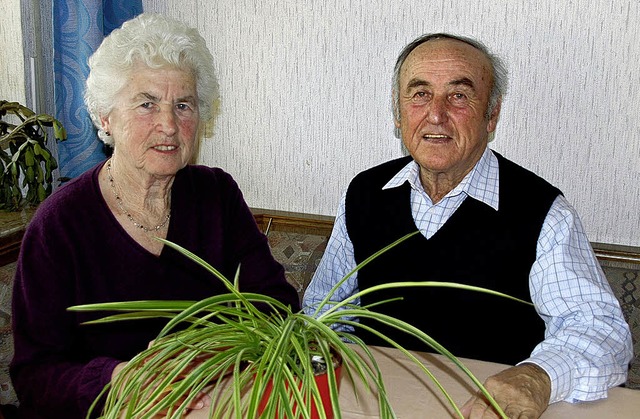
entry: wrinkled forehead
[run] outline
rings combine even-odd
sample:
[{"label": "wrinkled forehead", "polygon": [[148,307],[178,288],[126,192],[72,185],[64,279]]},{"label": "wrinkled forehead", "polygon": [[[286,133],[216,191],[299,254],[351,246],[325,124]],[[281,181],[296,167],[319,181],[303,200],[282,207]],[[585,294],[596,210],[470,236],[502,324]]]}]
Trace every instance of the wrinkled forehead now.
[{"label": "wrinkled forehead", "polygon": [[443,82],[465,78],[470,80],[480,89],[490,90],[493,82],[493,72],[490,60],[484,53],[473,46],[462,41],[451,39],[433,39],[417,46],[407,57],[400,70],[400,85],[405,86],[411,80],[424,78],[428,82]]}]

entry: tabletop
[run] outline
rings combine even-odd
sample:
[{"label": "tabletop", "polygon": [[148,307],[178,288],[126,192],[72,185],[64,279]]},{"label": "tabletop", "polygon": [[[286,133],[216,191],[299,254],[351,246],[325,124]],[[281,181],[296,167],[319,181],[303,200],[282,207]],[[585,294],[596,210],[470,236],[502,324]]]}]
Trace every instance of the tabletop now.
[{"label": "tabletop", "polygon": [[[391,404],[399,418],[416,418],[445,419],[457,417],[453,409],[430,379],[413,363],[396,349],[376,347],[372,349],[382,372]],[[562,402],[551,404],[543,415],[541,419],[604,419],[608,418],[623,419],[640,418],[640,391],[617,387],[610,390],[608,399],[577,404]],[[438,354],[416,353],[417,357],[423,362],[442,384],[460,408],[477,390],[470,379],[449,360]],[[378,418],[377,401],[373,395],[365,393],[360,385],[355,386],[358,392],[358,400],[352,383],[347,379],[343,379],[340,394],[341,411],[344,419]],[[508,365],[461,358],[461,360],[481,382],[489,376],[508,367]]]},{"label": "tabletop", "polygon": [[[428,376],[402,353],[393,348],[370,347],[381,371],[390,402],[398,418],[418,419],[416,418],[443,419],[457,418],[454,410]],[[637,419],[640,415],[640,391],[617,387],[610,390],[608,398],[602,400],[575,404],[563,402],[551,404],[543,415],[541,419],[605,419],[609,418],[622,419]],[[460,408],[477,390],[470,379],[452,362],[441,355],[418,352],[414,352],[419,360],[425,365],[441,383]],[[376,395],[367,392],[361,383],[352,383],[344,373],[339,395],[342,418],[347,419],[379,418]],[[466,367],[482,382],[489,376],[508,367],[508,365],[461,358]],[[190,411],[186,418],[208,418],[207,409]]]}]

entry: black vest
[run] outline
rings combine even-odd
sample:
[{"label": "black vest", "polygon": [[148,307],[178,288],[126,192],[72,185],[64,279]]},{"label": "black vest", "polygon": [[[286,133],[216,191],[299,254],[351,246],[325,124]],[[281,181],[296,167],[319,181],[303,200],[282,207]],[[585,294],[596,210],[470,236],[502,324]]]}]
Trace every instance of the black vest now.
[{"label": "black vest", "polygon": [[[528,280],[531,267],[535,259],[537,242],[542,225],[550,207],[560,191],[538,176],[494,152],[499,160],[499,211],[469,196],[433,237],[428,240],[419,234],[384,254],[358,272],[358,283],[361,290],[383,283],[403,281],[438,281],[455,282],[487,288],[530,301]],[[374,310],[407,321],[422,330],[457,356],[510,364],[514,364],[528,357],[536,344],[544,338],[544,323],[532,306],[504,298],[471,291],[446,288],[414,287],[375,293],[362,297],[362,306],[400,296],[403,300],[375,306]],[[348,189],[346,199],[346,225],[358,263],[404,235],[417,230],[411,212],[409,184],[385,190],[381,189],[412,157],[405,157],[382,164],[355,176]],[[393,338],[408,349],[431,351],[428,346],[402,333],[374,322],[361,319],[361,323],[369,325]],[[370,344],[387,345],[374,336],[360,330],[356,333]]]}]

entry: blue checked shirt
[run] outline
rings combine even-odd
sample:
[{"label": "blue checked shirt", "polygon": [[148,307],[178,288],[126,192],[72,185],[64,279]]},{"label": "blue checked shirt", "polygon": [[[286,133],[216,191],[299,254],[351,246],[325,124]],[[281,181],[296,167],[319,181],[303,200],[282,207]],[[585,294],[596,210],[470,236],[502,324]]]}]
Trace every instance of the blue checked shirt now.
[{"label": "blue checked shirt", "polygon": [[[553,203],[543,225],[537,245],[537,256],[530,273],[529,284],[532,302],[546,325],[545,339],[535,347],[530,357],[522,362],[535,363],[545,370],[551,378],[552,388],[550,402],[565,401],[571,402],[593,400],[606,397],[608,388],[621,384],[626,380],[628,364],[632,356],[632,344],[630,331],[615,297],[596,258],[578,215],[563,195],[559,195]],[[418,164],[412,161],[395,175],[382,189],[395,188],[408,181],[412,187],[411,196],[412,214],[417,227],[426,238],[432,237],[460,206],[468,195],[497,210],[499,203],[499,172],[497,159],[488,147],[480,160],[459,185],[434,205],[420,183]],[[356,266],[353,248],[345,224],[345,197],[343,194],[333,230],[322,259],[304,296],[303,305],[308,313],[325,297],[333,286]],[[358,292],[357,274],[353,276],[336,291],[331,301],[340,301]],[[504,342],[508,344],[508,333]]]}]

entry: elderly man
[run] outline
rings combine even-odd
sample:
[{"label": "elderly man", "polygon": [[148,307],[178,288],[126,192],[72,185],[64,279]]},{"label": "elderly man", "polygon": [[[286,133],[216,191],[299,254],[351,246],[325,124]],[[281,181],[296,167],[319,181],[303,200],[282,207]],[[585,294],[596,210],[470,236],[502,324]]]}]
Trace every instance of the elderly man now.
[{"label": "elderly man", "polygon": [[[472,39],[444,34],[422,35],[403,49],[396,63],[393,84],[393,104],[396,129],[410,155],[361,172],[352,181],[341,202],[327,250],[305,295],[303,306],[310,307],[320,301],[336,283],[364,259],[405,234],[418,229],[421,233],[381,256],[344,283],[332,299],[343,299],[363,289],[391,281],[450,281],[488,288],[534,302],[535,308],[503,298],[462,290],[418,287],[380,295],[370,294],[357,303],[366,305],[398,296],[403,299],[375,306],[375,310],[396,316],[420,328],[456,355],[515,365],[488,379],[485,385],[509,417],[538,418],[551,402],[592,400],[606,397],[608,388],[624,382],[632,353],[630,333],[619,306],[599,266],[576,211],[558,189],[536,175],[489,149],[488,144],[495,130],[507,84],[507,72],[503,63],[480,43]],[[498,417],[479,394],[467,402],[462,410],[467,418]],[[388,329],[393,338],[414,350],[428,349]],[[385,343],[357,331],[370,344]]]}]

